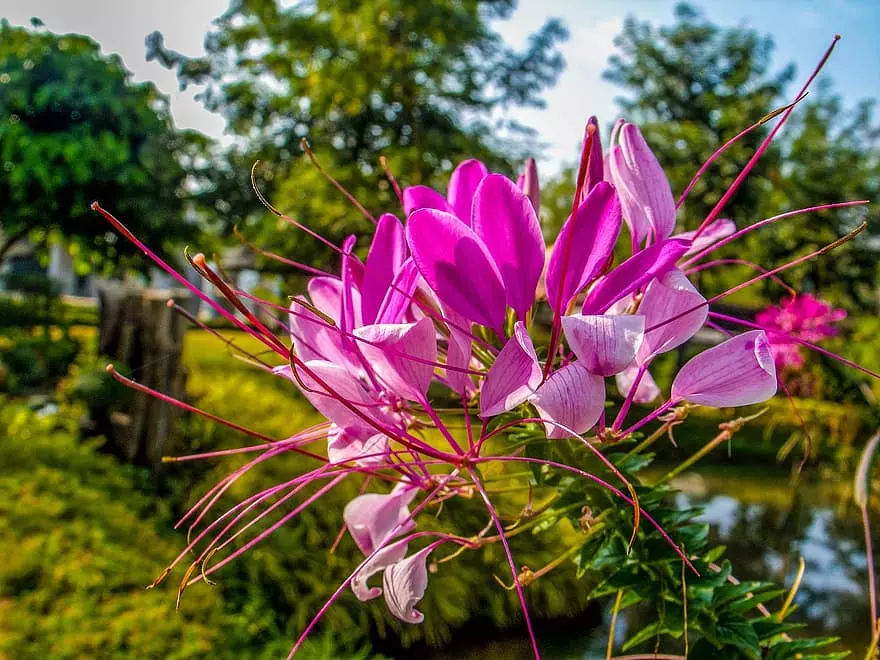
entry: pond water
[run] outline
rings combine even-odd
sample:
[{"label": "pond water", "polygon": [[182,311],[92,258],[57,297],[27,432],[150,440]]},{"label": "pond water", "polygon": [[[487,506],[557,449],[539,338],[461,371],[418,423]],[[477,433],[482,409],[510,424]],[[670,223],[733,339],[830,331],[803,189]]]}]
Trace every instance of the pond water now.
[{"label": "pond water", "polygon": [[[703,520],[711,525],[713,543],[727,545],[725,556],[732,561],[735,576],[741,580],[765,579],[791,587],[803,556],[806,568],[795,602],[799,608],[788,620],[808,623],[806,630],[813,636],[838,636],[842,641],[827,650],[852,650],[854,659],[862,657],[868,645],[870,612],[867,590],[867,565],[864,549],[864,534],[858,513],[845,489],[833,479],[815,479],[792,489],[786,472],[732,465],[705,465],[697,472],[684,473],[673,483],[680,491],[676,503],[681,507],[698,506],[704,508]],[[587,625],[583,621],[539,636],[543,656],[549,660],[605,658],[609,613],[602,612],[600,625]],[[473,645],[466,652],[438,653],[436,657],[505,658],[530,657],[525,639],[509,639]],[[615,631],[618,645],[652,619],[650,611],[622,612]],[[659,649],[668,653],[682,654],[682,644]],[[873,516],[873,530],[880,530],[880,517]]]}]

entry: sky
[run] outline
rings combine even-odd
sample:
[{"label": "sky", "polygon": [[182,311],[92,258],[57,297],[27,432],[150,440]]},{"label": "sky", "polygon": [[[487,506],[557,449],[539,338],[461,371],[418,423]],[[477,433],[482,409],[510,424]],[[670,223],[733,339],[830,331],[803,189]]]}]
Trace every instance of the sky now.
[{"label": "sky", "polygon": [[[564,19],[571,36],[561,48],[568,64],[557,85],[545,93],[546,109],[520,109],[511,113],[512,117],[537,129],[548,147],[539,161],[542,171],[550,174],[577,157],[577,148],[587,116],[596,114],[605,125],[617,115],[614,100],[620,89],[600,79],[609,57],[615,51],[613,40],[628,15],[656,24],[672,23],[674,0],[521,0],[512,18],[494,25],[511,45],[523,45],[527,36],[551,16]],[[223,136],[224,119],[203,109],[194,99],[197,88],[180,91],[174,74],[155,62],[145,62],[144,36],[156,29],[162,32],[168,47],[188,55],[203,54],[203,42],[213,20],[227,8],[228,0],[0,0],[0,15],[14,24],[28,24],[31,15],[39,17],[51,31],[85,33],[100,43],[105,53],[119,53],[137,80],[151,80],[170,98],[173,117],[179,127],[197,129],[213,137]],[[843,37],[823,74],[834,81],[835,88],[849,105],[863,98],[880,96],[880,41],[875,37],[880,27],[880,2],[873,0],[695,0],[691,3],[703,9],[711,21],[724,26],[745,25],[771,35],[777,43],[773,67],[795,62],[799,81],[807,77],[836,33]]]}]

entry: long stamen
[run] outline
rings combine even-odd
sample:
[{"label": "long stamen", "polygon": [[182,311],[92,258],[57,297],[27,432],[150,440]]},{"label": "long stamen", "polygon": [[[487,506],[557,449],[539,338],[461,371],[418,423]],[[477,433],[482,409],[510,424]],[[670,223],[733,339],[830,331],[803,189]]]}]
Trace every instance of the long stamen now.
[{"label": "long stamen", "polygon": [[301,147],[307,155],[312,163],[325,178],[365,217],[375,224],[377,224],[377,220],[366,208],[333,177],[323,168],[309,146],[306,138],[301,138],[300,143]]}]

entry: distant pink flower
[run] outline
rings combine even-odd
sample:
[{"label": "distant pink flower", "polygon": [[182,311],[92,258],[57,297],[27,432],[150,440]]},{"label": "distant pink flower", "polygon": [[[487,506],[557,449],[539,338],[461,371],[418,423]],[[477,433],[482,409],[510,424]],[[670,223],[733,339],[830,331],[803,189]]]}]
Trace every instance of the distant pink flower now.
[{"label": "distant pink flower", "polygon": [[785,368],[796,369],[804,366],[804,358],[801,347],[793,338],[816,343],[837,335],[840,330],[836,325],[848,315],[844,309],[836,308],[810,294],[800,294],[781,301],[780,306],[769,306],[755,315],[756,322],[766,329],[777,368],[781,370]]}]

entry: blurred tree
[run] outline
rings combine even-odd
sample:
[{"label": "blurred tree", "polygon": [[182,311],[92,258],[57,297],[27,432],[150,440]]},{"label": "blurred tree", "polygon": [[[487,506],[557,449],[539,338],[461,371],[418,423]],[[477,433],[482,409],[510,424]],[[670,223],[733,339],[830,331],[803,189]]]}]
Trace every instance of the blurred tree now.
[{"label": "blurred tree", "polygon": [[[371,211],[400,209],[377,161],[384,154],[392,171],[406,184],[442,185],[455,162],[472,157],[484,159],[492,168],[511,173],[515,161],[537,145],[534,132],[503,118],[502,111],[512,106],[541,106],[540,92],[554,83],[564,63],[555,45],[567,35],[559,20],[550,20],[530,37],[524,51],[512,50],[491,27],[491,20],[509,18],[516,0],[462,0],[422,3],[387,0],[299,1],[285,8],[276,0],[234,0],[205,40],[206,56],[192,59],[166,48],[159,32],[147,37],[148,57],[176,70],[182,87],[204,85],[200,97],[206,108],[223,113],[236,142],[206,196],[228,222],[265,221],[265,213],[257,213],[249,179],[250,166],[256,158],[271,162],[258,176],[275,203],[336,239],[364,225],[359,215],[304,158],[300,158],[300,139],[307,136],[324,166]],[[316,245],[294,232],[280,234],[272,223],[262,240],[290,256],[307,254],[314,261]]]},{"label": "blurred tree", "polygon": [[125,219],[137,234],[156,246],[193,235],[196,226],[185,220],[187,166],[199,163],[198,157],[207,146],[206,137],[176,131],[169,116],[167,100],[149,83],[133,84],[119,56],[103,56],[97,43],[79,34],[59,35],[40,29],[43,23],[33,18],[34,30],[14,26],[0,20],[0,106],[4,114],[0,127],[0,200],[0,261],[13,245],[29,236],[41,249],[54,240],[68,240],[80,269],[96,270],[116,267],[138,252],[115,234],[88,206],[95,198]]}]

